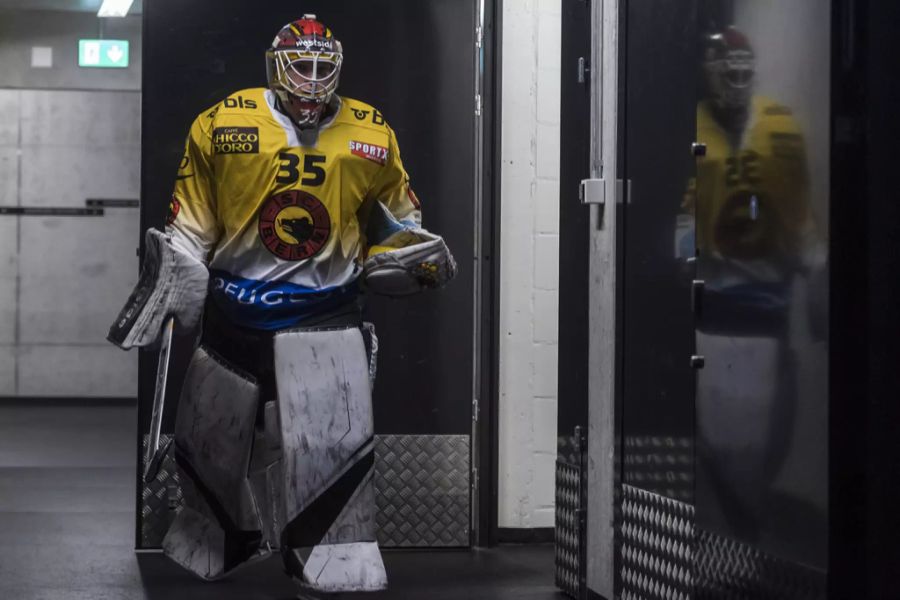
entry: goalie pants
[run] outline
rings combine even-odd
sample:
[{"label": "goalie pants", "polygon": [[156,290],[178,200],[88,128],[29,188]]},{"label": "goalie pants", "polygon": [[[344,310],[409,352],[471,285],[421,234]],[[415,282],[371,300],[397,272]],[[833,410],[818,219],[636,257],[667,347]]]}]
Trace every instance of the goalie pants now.
[{"label": "goalie pants", "polygon": [[204,579],[218,579],[238,567],[280,550],[287,573],[304,586],[321,591],[361,591],[385,588],[386,576],[375,538],[373,474],[373,423],[368,358],[357,310],[346,311],[312,325],[270,333],[238,328],[225,321],[211,305],[205,318],[203,336],[188,368],[176,419],[174,452],[186,501],[163,541],[164,552],[174,561]]}]

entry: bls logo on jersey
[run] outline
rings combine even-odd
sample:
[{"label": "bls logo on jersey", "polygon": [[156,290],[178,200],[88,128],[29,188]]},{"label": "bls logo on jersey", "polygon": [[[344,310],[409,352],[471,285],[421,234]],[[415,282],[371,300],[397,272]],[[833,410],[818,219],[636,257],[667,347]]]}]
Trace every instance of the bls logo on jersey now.
[{"label": "bls logo on jersey", "polygon": [[349,141],[349,148],[352,154],[375,162],[381,165],[385,165],[388,157],[388,149],[377,145],[365,143],[357,141]]},{"label": "bls logo on jersey", "polygon": [[225,128],[216,128],[213,132],[213,143],[215,154],[255,154],[259,152],[259,137],[258,128],[254,127],[227,127]]},{"label": "bls logo on jersey", "polygon": [[224,106],[228,108],[245,108],[254,109],[258,107],[256,101],[249,99],[245,100],[242,96],[238,96],[235,98],[229,97],[224,100]]}]

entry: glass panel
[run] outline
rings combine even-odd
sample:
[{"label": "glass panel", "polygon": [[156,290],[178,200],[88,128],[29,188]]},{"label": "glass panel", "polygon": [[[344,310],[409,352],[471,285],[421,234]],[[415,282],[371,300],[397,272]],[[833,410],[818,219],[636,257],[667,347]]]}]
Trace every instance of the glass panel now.
[{"label": "glass panel", "polygon": [[699,23],[710,24],[702,36],[696,139],[706,145],[706,155],[698,159],[696,180],[689,184],[685,202],[686,214],[696,214],[697,277],[706,282],[696,335],[697,352],[707,359],[697,378],[697,515],[699,527],[741,540],[767,552],[818,567],[825,567],[827,552],[827,266],[829,126],[830,8],[824,0],[705,2]]}]

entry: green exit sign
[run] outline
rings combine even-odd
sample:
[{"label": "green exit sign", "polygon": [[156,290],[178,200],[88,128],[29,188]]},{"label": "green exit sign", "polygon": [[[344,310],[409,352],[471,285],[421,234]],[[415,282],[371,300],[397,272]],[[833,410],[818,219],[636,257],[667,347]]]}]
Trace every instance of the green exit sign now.
[{"label": "green exit sign", "polygon": [[125,40],[79,40],[79,67],[126,68],[129,64],[129,42]]}]

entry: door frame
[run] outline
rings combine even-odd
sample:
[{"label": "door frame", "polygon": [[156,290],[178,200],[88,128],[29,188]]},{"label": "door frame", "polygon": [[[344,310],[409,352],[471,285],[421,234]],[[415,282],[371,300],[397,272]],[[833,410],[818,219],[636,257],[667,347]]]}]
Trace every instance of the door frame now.
[{"label": "door frame", "polygon": [[500,271],[501,179],[498,175],[501,168],[501,80],[502,14],[503,0],[476,0],[476,26],[480,28],[480,36],[476,31],[476,46],[474,54],[477,92],[480,97],[480,116],[476,106],[476,217],[475,254],[476,258],[474,356],[472,450],[472,546],[494,547],[498,544],[499,454],[499,409]]}]

